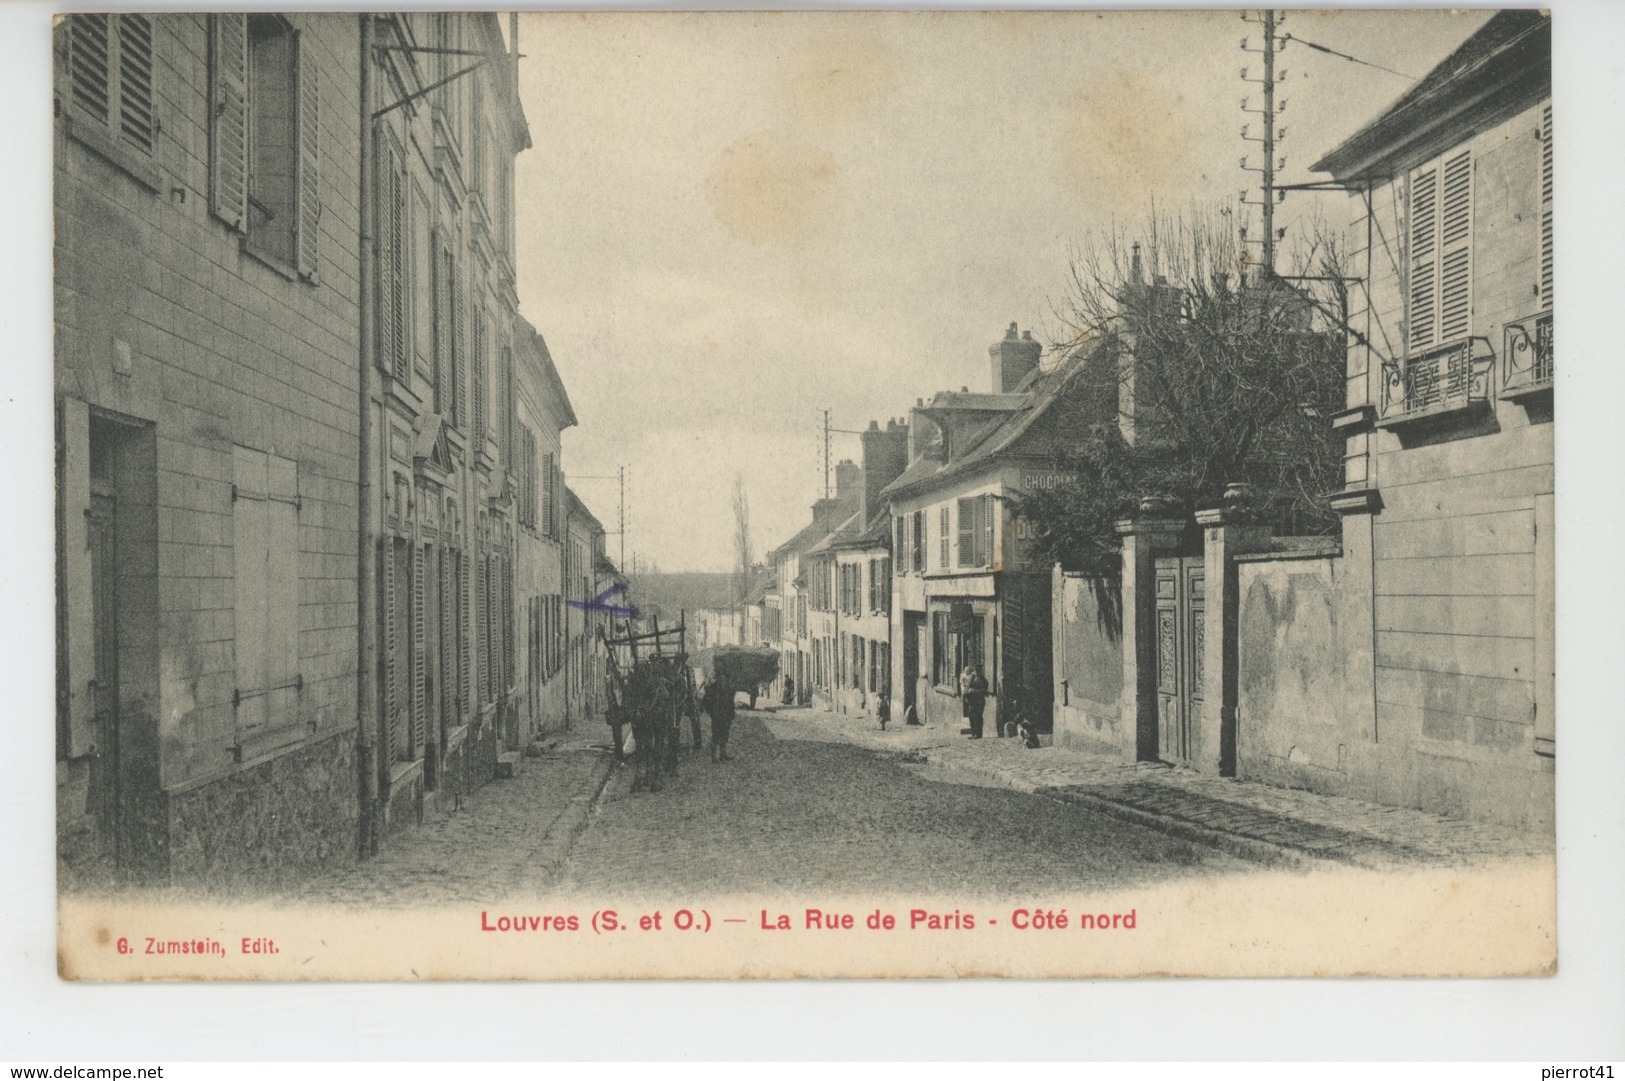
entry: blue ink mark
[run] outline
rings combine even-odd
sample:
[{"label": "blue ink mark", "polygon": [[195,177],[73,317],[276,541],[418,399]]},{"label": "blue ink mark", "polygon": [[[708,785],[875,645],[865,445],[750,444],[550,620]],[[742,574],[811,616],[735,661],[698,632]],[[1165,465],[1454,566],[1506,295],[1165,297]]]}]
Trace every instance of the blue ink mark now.
[{"label": "blue ink mark", "polygon": [[609,604],[608,599],[615,595],[626,591],[627,587],[626,583],[615,583],[599,594],[592,601],[571,600],[567,602],[570,607],[586,612],[599,612],[622,618],[637,618],[638,612],[635,607]]}]

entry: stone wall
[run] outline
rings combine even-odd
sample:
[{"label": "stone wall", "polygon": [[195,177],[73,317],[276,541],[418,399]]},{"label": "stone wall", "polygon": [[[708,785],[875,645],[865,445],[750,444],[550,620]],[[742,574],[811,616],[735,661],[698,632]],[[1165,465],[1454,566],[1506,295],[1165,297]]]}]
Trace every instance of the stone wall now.
[{"label": "stone wall", "polygon": [[1122,633],[1122,601],[1120,580],[1065,574],[1057,567],[1053,573],[1054,735],[1056,746],[1114,754],[1133,744],[1132,736],[1123,733],[1120,703],[1124,671]]}]

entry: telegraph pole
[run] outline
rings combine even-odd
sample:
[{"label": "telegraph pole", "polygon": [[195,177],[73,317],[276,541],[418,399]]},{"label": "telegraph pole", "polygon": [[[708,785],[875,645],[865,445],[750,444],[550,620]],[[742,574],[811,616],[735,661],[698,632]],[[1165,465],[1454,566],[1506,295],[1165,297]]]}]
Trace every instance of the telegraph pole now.
[{"label": "telegraph pole", "polygon": [[1251,79],[1248,66],[1240,69],[1243,82],[1261,84],[1263,101],[1261,110],[1250,109],[1250,97],[1241,100],[1242,113],[1259,116],[1263,130],[1260,138],[1249,135],[1250,124],[1244,124],[1240,131],[1244,140],[1261,144],[1262,156],[1261,168],[1249,166],[1248,156],[1241,157],[1242,170],[1260,173],[1260,201],[1255,204],[1248,197],[1248,189],[1242,189],[1240,200],[1243,205],[1257,205],[1260,209],[1262,237],[1250,242],[1244,226],[1239,233],[1244,243],[1255,242],[1262,246],[1261,263],[1268,273],[1273,273],[1276,265],[1276,246],[1285,231],[1275,227],[1274,209],[1285,193],[1277,187],[1276,172],[1285,168],[1286,158],[1277,156],[1277,142],[1285,137],[1285,128],[1277,128],[1277,117],[1286,109],[1286,99],[1276,100],[1276,85],[1285,79],[1287,72],[1276,68],[1276,52],[1285,42],[1276,36],[1286,15],[1270,10],[1255,13],[1242,13],[1242,21],[1259,23],[1264,31],[1261,49],[1251,49],[1248,38],[1242,38],[1241,47],[1244,53],[1261,53],[1264,74],[1260,80]]}]

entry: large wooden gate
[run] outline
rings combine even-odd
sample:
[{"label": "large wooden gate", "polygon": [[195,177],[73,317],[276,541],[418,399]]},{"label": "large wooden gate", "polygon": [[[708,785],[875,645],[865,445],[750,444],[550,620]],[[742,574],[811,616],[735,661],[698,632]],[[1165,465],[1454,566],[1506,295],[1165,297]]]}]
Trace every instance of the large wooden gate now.
[{"label": "large wooden gate", "polygon": [[1196,732],[1202,707],[1205,606],[1205,570],[1202,556],[1169,556],[1155,560],[1156,614],[1156,658],[1159,756],[1167,762],[1191,766],[1195,754]]}]

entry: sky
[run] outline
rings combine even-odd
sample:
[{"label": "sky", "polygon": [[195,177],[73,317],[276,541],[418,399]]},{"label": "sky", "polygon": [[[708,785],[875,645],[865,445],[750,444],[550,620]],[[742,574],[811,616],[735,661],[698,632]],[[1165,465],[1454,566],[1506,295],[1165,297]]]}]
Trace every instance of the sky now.
[{"label": "sky", "polygon": [[[520,309],[544,334],[581,422],[564,437],[566,476],[610,531],[620,518],[613,474],[626,467],[626,561],[667,570],[727,570],[734,561],[731,486],[743,478],[758,559],[805,524],[823,485],[822,410],[836,429],[863,429],[945,389],[988,389],[988,348],[1013,320],[1042,339],[1056,330],[1055,306],[1064,295],[1069,253],[1087,237],[1143,221],[1150,210],[1234,201],[1260,155],[1241,135],[1243,96],[1257,108],[1259,72],[1259,28],[1231,12],[996,12],[533,13],[520,16],[521,92],[533,144],[516,162]],[[1279,56],[1283,183],[1316,179],[1308,165],[1375,115],[1482,24],[1487,12],[1293,12],[1279,31],[1400,72],[1401,76],[1288,43]],[[1315,219],[1336,229],[1349,217],[1344,196],[1291,195],[1277,222],[1305,234]],[[832,459],[860,458],[856,435],[832,435]]]}]

